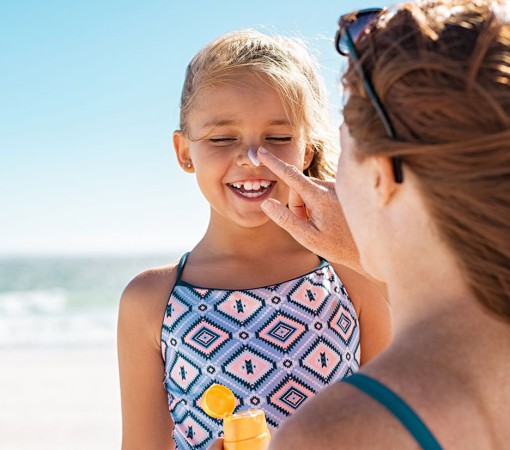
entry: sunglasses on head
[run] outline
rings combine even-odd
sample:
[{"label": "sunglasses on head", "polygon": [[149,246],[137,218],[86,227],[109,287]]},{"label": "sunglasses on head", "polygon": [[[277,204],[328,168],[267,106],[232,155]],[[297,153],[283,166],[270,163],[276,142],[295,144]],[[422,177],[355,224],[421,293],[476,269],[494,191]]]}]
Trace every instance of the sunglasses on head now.
[{"label": "sunglasses on head", "polygon": [[[379,18],[382,12],[387,10],[379,8],[370,8],[351,13],[341,16],[338,22],[338,29],[336,34],[335,43],[336,49],[341,55],[350,57],[354,63],[355,69],[362,80],[366,92],[372,104],[379,116],[390,139],[396,139],[396,134],[387,113],[377,95],[371,81],[364,71],[358,54],[355,47],[355,43],[365,30]],[[400,157],[393,157],[392,160],[395,183],[403,183],[402,161]]]}]

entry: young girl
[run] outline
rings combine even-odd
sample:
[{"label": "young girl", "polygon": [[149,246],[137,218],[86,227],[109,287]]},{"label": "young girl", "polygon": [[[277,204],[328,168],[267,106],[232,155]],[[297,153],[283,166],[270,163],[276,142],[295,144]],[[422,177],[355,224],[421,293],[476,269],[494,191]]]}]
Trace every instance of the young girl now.
[{"label": "young girl", "polygon": [[210,222],[203,239],[176,264],[146,271],[135,278],[124,291],[120,305],[118,339],[123,421],[123,449],[205,448],[221,434],[221,421],[210,418],[201,410],[201,395],[213,382],[228,386],[238,399],[236,411],[252,408],[264,409],[269,426],[275,428],[323,387],[356,371],[385,347],[391,335],[387,302],[367,280],[344,267],[333,266],[299,244],[265,215],[259,205],[270,196],[286,205],[290,191],[269,170],[248,155],[248,149],[262,146],[313,177],[324,179],[334,174],[326,158],[334,145],[329,141],[328,108],[313,59],[294,41],[242,30],[219,38],[197,54],[188,67],[181,100],[180,130],[174,132],[174,146],[179,163],[185,172],[195,175],[200,188],[210,205]]}]

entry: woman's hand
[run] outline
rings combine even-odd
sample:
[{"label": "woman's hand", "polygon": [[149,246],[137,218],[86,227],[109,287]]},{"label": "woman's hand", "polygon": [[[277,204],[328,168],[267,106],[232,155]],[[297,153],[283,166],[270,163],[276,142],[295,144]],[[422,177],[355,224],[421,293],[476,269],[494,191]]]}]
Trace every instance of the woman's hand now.
[{"label": "woman's hand", "polygon": [[289,186],[291,190],[288,208],[273,199],[269,199],[262,203],[262,209],[274,222],[284,229],[306,248],[331,262],[340,263],[358,272],[363,272],[359,262],[359,255],[336,195],[334,181],[323,181],[305,176],[297,168],[282,161],[264,149],[259,148],[258,155],[262,163],[266,166],[280,179]]}]

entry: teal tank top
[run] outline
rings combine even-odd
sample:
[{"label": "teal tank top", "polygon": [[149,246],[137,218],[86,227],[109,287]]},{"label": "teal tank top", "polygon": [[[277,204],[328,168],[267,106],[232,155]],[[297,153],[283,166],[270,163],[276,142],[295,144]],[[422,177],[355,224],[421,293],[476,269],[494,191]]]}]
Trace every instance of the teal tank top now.
[{"label": "teal tank top", "polygon": [[442,450],[438,442],[428,428],[417,414],[397,395],[383,384],[368,376],[360,373],[355,373],[342,381],[352,385],[377,401],[389,410],[402,424],[410,433],[421,447],[423,450]]}]

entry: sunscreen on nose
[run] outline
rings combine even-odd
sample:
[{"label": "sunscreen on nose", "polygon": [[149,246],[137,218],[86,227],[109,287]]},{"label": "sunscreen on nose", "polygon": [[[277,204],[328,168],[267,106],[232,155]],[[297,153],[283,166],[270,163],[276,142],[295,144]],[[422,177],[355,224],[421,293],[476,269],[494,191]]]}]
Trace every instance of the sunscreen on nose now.
[{"label": "sunscreen on nose", "polygon": [[254,165],[258,167],[261,163],[260,159],[258,157],[257,153],[258,147],[250,147],[248,150],[248,156],[251,161]]},{"label": "sunscreen on nose", "polygon": [[213,384],[206,390],[202,396],[202,408],[210,417],[223,419],[224,433],[224,450],[266,450],[270,442],[270,435],[267,426],[264,412],[259,409],[252,409],[236,414],[232,414],[235,408],[236,399],[234,395],[229,389],[222,385],[218,384]]}]

